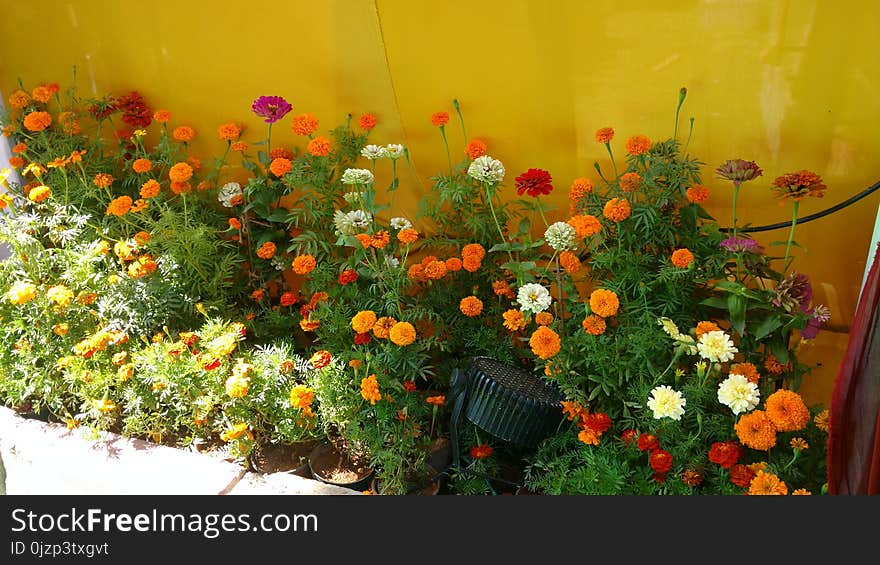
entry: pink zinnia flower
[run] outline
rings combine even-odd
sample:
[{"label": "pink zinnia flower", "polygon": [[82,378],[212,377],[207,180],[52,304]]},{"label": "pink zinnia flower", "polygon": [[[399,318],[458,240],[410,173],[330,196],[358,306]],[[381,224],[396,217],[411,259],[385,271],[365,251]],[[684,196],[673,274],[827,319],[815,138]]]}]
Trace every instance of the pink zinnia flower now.
[{"label": "pink zinnia flower", "polygon": [[273,124],[281,119],[292,110],[292,106],[283,97],[275,96],[261,96],[252,103],[252,111],[258,116],[264,118],[265,123]]}]

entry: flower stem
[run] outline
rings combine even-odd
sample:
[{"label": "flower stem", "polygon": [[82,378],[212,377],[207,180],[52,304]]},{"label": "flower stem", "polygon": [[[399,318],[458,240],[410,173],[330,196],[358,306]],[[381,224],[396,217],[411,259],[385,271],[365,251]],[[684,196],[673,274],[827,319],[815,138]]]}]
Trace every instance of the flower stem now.
[{"label": "flower stem", "polygon": [[536,201],[538,210],[540,214],[545,225],[545,228],[549,227],[549,224],[547,220],[539,197],[536,197]]},{"label": "flower stem", "polygon": [[456,111],[460,121],[461,126],[465,144],[469,143],[468,142],[468,137],[466,132],[465,125],[463,117],[458,100],[453,98],[453,105]]},{"label": "flower stem", "polygon": [[444,142],[445,147],[447,156],[448,164],[450,172],[452,171],[451,155],[447,139],[445,132],[445,126],[440,126],[439,129]]},{"label": "flower stem", "polygon": [[789,234],[786,246],[786,249],[784,261],[783,276],[786,273],[789,267],[789,260],[790,252],[794,236],[797,221],[799,201],[795,200],[793,204],[792,220]]},{"label": "flower stem", "polygon": [[738,196],[740,188],[740,181],[734,181],[734,190],[732,210],[732,214],[733,236],[735,239],[737,236],[737,206]]},{"label": "flower stem", "polygon": [[614,172],[615,176],[615,180],[619,177],[616,165],[610,145],[610,142],[605,142],[605,146],[610,157]]},{"label": "flower stem", "polygon": [[270,153],[271,155],[271,139],[272,123],[268,123],[267,145],[267,159],[271,160]]},{"label": "flower stem", "polygon": [[[493,219],[499,234],[501,238],[501,242],[506,245],[507,241],[501,228],[492,201],[492,197],[489,191],[489,184],[484,182],[484,187],[487,200]],[[515,261],[514,260],[512,254],[508,249],[507,253],[511,262]]]}]

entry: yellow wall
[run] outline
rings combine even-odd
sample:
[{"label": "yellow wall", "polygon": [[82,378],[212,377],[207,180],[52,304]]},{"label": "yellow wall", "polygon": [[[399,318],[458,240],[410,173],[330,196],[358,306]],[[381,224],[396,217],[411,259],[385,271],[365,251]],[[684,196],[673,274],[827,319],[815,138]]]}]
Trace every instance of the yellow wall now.
[{"label": "yellow wall", "polygon": [[[429,186],[428,177],[444,168],[447,160],[437,131],[428,122],[432,111],[452,111],[452,98],[460,100],[470,135],[481,137],[508,168],[508,181],[530,166],[549,169],[561,190],[576,176],[596,178],[593,161],[609,166],[602,147],[593,140],[593,132],[601,126],[615,126],[619,153],[626,138],[637,133],[659,139],[671,136],[678,88],[690,90],[680,123],[697,118],[691,152],[705,162],[704,180],[714,191],[708,209],[723,221],[730,217],[730,186],[713,178],[712,169],[729,157],[756,160],[766,174],[743,188],[741,217],[755,225],[788,220],[789,208],[776,206],[768,187],[774,176],[804,167],[820,173],[829,187],[826,199],[803,202],[804,216],[845,199],[880,179],[880,62],[874,42],[880,33],[880,3],[873,0],[634,0],[626,3],[613,0],[339,0],[254,3],[210,0],[118,2],[49,0],[44,2],[6,2],[0,20],[0,91],[11,92],[19,76],[28,87],[42,81],[69,82],[73,65],[79,69],[78,85],[82,94],[139,90],[152,106],[173,111],[173,125],[189,124],[201,133],[195,147],[207,157],[223,149],[213,132],[224,120],[246,121],[250,141],[263,137],[262,124],[249,113],[250,101],[262,94],[281,94],[293,103],[295,112],[313,112],[328,130],[350,113],[374,112],[381,120],[372,137],[378,143],[402,142],[409,147],[419,179],[404,172],[396,208],[413,213],[419,192]],[[817,300],[832,307],[832,328],[846,332],[855,309],[880,193],[844,211],[799,228],[796,239],[804,246],[794,266],[812,276]],[[820,338],[815,345],[828,347],[816,396],[825,396],[845,339],[832,346]],[[284,121],[273,133],[273,144],[297,142]],[[562,219],[566,194],[559,189],[550,200],[559,208],[548,219]],[[448,128],[453,152],[462,151],[462,139],[454,120]],[[786,238],[782,230],[758,237],[763,244]]]}]

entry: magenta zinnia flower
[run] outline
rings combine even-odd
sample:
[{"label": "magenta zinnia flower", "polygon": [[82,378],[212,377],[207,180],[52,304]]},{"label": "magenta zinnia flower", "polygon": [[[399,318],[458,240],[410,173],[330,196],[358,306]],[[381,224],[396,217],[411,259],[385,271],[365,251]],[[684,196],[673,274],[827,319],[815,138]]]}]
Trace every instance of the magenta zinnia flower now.
[{"label": "magenta zinnia flower", "polygon": [[759,254],[763,253],[763,249],[755,240],[748,238],[743,238],[729,237],[720,243],[721,248],[733,253],[741,252]]},{"label": "magenta zinnia flower", "polygon": [[526,192],[533,197],[550,194],[553,191],[552,178],[549,172],[545,170],[532,168],[515,178],[515,185],[517,190],[517,194],[521,195]]},{"label": "magenta zinnia flower", "polygon": [[724,161],[715,171],[720,177],[738,184],[747,181],[752,180],[763,174],[762,169],[753,161],[748,161],[741,159]]},{"label": "magenta zinnia flower", "polygon": [[258,116],[264,118],[265,123],[273,124],[281,119],[292,110],[292,106],[283,97],[275,96],[261,96],[252,103],[252,111]]}]

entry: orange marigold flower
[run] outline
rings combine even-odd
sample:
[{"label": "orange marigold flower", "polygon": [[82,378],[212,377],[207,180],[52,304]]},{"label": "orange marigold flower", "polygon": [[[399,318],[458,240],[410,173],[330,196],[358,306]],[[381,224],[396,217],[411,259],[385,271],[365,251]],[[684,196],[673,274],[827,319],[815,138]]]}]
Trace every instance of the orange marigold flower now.
[{"label": "orange marigold flower", "polygon": [[416,338],[416,331],[413,325],[408,322],[397,322],[391,329],[389,333],[389,337],[392,342],[399,346],[406,346],[414,342]]},{"label": "orange marigold flower", "polygon": [[510,331],[517,331],[525,328],[527,321],[522,312],[523,311],[511,309],[503,313],[504,322],[503,325]]},{"label": "orange marigold flower", "polygon": [[735,426],[735,430],[740,441],[743,445],[757,450],[766,451],[776,445],[776,428],[763,410],[754,410],[753,412],[742,415]]},{"label": "orange marigold flower", "polygon": [[627,140],[626,145],[626,151],[631,155],[637,156],[645,153],[651,148],[651,141],[646,135],[636,135]]},{"label": "orange marigold flower", "polygon": [[639,189],[642,184],[642,177],[638,173],[630,172],[621,176],[619,183],[621,190],[628,192],[633,192]]},{"label": "orange marigold flower", "polygon": [[752,383],[757,384],[760,378],[760,374],[758,372],[756,367],[751,363],[743,362],[745,363],[738,363],[731,365],[729,372],[731,374],[739,374],[745,377]]},{"label": "orange marigold flower", "polygon": [[31,189],[28,193],[28,199],[34,202],[41,202],[47,199],[51,195],[51,191],[47,186],[41,185]]},{"label": "orange marigold flower", "polygon": [[695,185],[686,189],[686,197],[690,202],[695,203],[701,203],[706,201],[709,197],[709,190],[706,186],[700,185]]},{"label": "orange marigold flower", "polygon": [[373,333],[377,339],[388,339],[390,336],[390,329],[398,322],[394,318],[385,316],[377,319],[372,328]]},{"label": "orange marigold flower", "polygon": [[122,216],[129,212],[132,206],[132,198],[126,195],[112,200],[109,204],[106,211],[106,215]]},{"label": "orange marigold flower", "polygon": [[318,129],[319,123],[316,117],[309,113],[304,113],[293,116],[291,123],[291,129],[293,133],[303,136],[308,136],[315,132]]},{"label": "orange marigold flower", "polygon": [[371,375],[368,377],[364,377],[361,381],[361,396],[372,405],[382,400],[382,393],[379,392],[379,381],[376,380],[376,375]]},{"label": "orange marigold flower", "polygon": [[577,178],[572,183],[569,190],[569,200],[574,203],[578,202],[587,194],[593,192],[593,186],[590,180],[586,178]]},{"label": "orange marigold flower", "polygon": [[448,123],[449,119],[449,114],[446,112],[434,112],[431,117],[431,121],[432,125],[440,127],[444,126]]},{"label": "orange marigold flower", "polygon": [[231,123],[226,123],[219,126],[217,131],[219,139],[223,140],[232,141],[236,140],[241,133],[239,126],[235,123],[229,122]]},{"label": "orange marigold flower", "polygon": [[182,162],[178,162],[169,169],[169,177],[172,182],[184,183],[191,179],[193,174],[193,168],[188,163]]},{"label": "orange marigold flower", "polygon": [[51,99],[53,92],[48,87],[44,85],[40,85],[33,89],[31,95],[33,99],[41,103],[48,103]]},{"label": "orange marigold flower", "polygon": [[720,327],[715,323],[711,321],[700,321],[697,325],[695,330],[696,336],[698,340],[705,334],[714,331],[720,331]]},{"label": "orange marigold flower", "polygon": [[171,116],[171,112],[166,110],[157,110],[153,115],[153,120],[159,123],[166,123],[170,120]]},{"label": "orange marigold flower", "polygon": [[151,170],[152,164],[150,160],[145,158],[140,158],[133,161],[132,165],[132,169],[137,173],[142,174],[147,172]]},{"label": "orange marigold flower", "polygon": [[31,100],[31,95],[21,89],[17,89],[11,93],[8,99],[10,104],[13,108],[22,109],[28,105]]},{"label": "orange marigold flower", "polygon": [[247,150],[249,146],[247,142],[241,141],[237,141],[232,143],[231,148],[234,151],[243,152]]},{"label": "orange marigold flower", "polygon": [[493,452],[493,448],[486,444],[483,444],[472,447],[470,450],[470,454],[473,459],[482,459],[487,458],[491,456]]},{"label": "orange marigold flower", "polygon": [[94,177],[93,182],[94,185],[100,188],[106,188],[110,187],[114,180],[114,177],[109,174],[105,173],[99,173]]},{"label": "orange marigold flower", "polygon": [[13,156],[8,159],[8,161],[11,167],[16,168],[23,168],[26,163],[25,159],[21,157],[17,156]]},{"label": "orange marigold flower", "polygon": [[113,247],[114,252],[118,258],[124,261],[129,261],[134,259],[134,249],[128,242],[123,240],[116,243]]},{"label": "orange marigold flower", "polygon": [[578,435],[578,439],[582,442],[587,445],[598,445],[600,436],[594,429],[590,428],[582,428]]},{"label": "orange marigold flower", "polygon": [[529,344],[534,354],[544,360],[548,359],[556,355],[560,350],[561,346],[561,342],[557,333],[548,327],[542,325],[533,333],[529,341]]},{"label": "orange marigold flower", "polygon": [[535,321],[538,325],[542,326],[546,326],[550,325],[553,321],[553,315],[548,312],[540,312],[535,315]]},{"label": "orange marigold flower", "polygon": [[601,223],[594,215],[574,215],[566,222],[575,229],[577,237],[582,238],[589,237],[598,233],[601,231]]},{"label": "orange marigold flower", "polygon": [[366,234],[356,234],[354,237],[358,240],[364,249],[370,248],[372,242],[372,238]]},{"label": "orange marigold flower", "polygon": [[288,158],[280,157],[273,160],[270,165],[269,169],[276,177],[280,177],[284,175],[290,171],[292,167],[292,163]]},{"label": "orange marigold flower", "polygon": [[44,131],[52,122],[52,118],[49,113],[42,111],[35,111],[27,114],[24,119],[23,124],[26,129],[35,132]]},{"label": "orange marigold flower", "polygon": [[375,248],[382,249],[386,247],[390,241],[390,236],[389,232],[385,230],[382,230],[377,233],[372,235],[370,245]]},{"label": "orange marigold flower", "polygon": [[492,283],[493,289],[494,294],[498,296],[503,296],[512,299],[516,296],[514,292],[507,281],[503,280],[497,280]]},{"label": "orange marigold flower", "polygon": [[286,291],[281,294],[279,301],[280,305],[284,307],[289,307],[297,302],[297,294],[291,291]]},{"label": "orange marigold flower", "polygon": [[806,427],[810,419],[810,413],[802,398],[798,393],[784,389],[780,389],[769,396],[766,400],[765,407],[766,415],[778,431],[783,432],[797,431]]},{"label": "orange marigold flower", "polygon": [[619,305],[619,299],[615,292],[603,289],[596,289],[591,294],[589,298],[589,302],[592,312],[604,318],[614,316],[618,313]]},{"label": "orange marigold flower", "polygon": [[316,267],[316,261],[315,257],[309,254],[302,254],[304,255],[299,255],[293,260],[292,267],[295,274],[304,275],[311,273]]},{"label": "orange marigold flower", "polygon": [[481,267],[482,263],[481,259],[474,255],[472,255],[464,258],[462,262],[463,269],[469,272],[476,272]]},{"label": "orange marigold flower", "polygon": [[439,395],[426,398],[426,402],[429,404],[440,407],[445,405],[446,398],[445,395]]},{"label": "orange marigold flower", "polygon": [[55,334],[59,336],[62,336],[67,334],[69,330],[69,323],[59,323],[54,325],[52,329]]},{"label": "orange marigold flower", "polygon": [[407,228],[402,230],[397,234],[397,238],[401,243],[408,244],[415,242],[419,236],[418,231],[411,228]]},{"label": "orange marigold flower", "polygon": [[254,300],[259,301],[263,299],[265,295],[265,291],[262,289],[257,289],[253,291],[252,290],[251,296]]},{"label": "orange marigold flower", "polygon": [[365,310],[357,313],[351,320],[351,325],[354,331],[358,333],[365,333],[370,331],[376,323],[377,319],[376,313],[370,310]]},{"label": "orange marigold flower", "polygon": [[814,422],[815,426],[826,433],[830,431],[830,414],[829,410],[825,409],[818,413],[814,418]]},{"label": "orange marigold flower", "polygon": [[424,266],[424,276],[430,280],[438,280],[444,277],[447,273],[445,261],[435,260]]},{"label": "orange marigold flower", "polygon": [[191,183],[187,182],[170,182],[170,189],[173,193],[178,195],[183,194],[187,194],[192,191],[192,187]]},{"label": "orange marigold flower", "polygon": [[748,495],[788,495],[788,490],[786,484],[782,481],[774,474],[762,471],[758,471],[754,478],[750,481]]},{"label": "orange marigold flower", "polygon": [[407,271],[407,274],[409,278],[417,282],[423,282],[428,280],[425,274],[425,266],[419,263],[415,263],[410,266]]},{"label": "orange marigold flower", "polygon": [[58,122],[60,123],[65,134],[70,135],[77,135],[80,131],[80,124],[73,112],[61,112],[58,117]]},{"label": "orange marigold flower", "polygon": [[27,149],[27,145],[24,143],[18,143],[12,148],[12,152],[16,154],[24,153]]},{"label": "orange marigold flower", "polygon": [[764,365],[768,372],[774,375],[780,375],[786,370],[786,366],[778,362],[777,358],[771,353],[766,360]]},{"label": "orange marigold flower", "polygon": [[595,133],[595,138],[597,142],[605,144],[609,143],[613,139],[614,135],[614,129],[610,127],[605,127],[598,129]]},{"label": "orange marigold flower", "polygon": [[482,140],[474,139],[468,142],[465,152],[472,161],[482,156],[487,154],[488,149],[486,144]]},{"label": "orange marigold flower", "polygon": [[320,326],[320,322],[317,320],[313,320],[309,315],[300,320],[300,326],[303,331],[308,332],[312,332],[316,330]]},{"label": "orange marigold flower", "polygon": [[276,147],[271,150],[269,154],[270,160],[281,158],[292,160],[294,159],[294,153],[290,149],[283,147]]},{"label": "orange marigold flower", "polygon": [[591,314],[582,321],[582,326],[588,334],[596,336],[604,334],[607,327],[605,319],[600,316],[593,314]]},{"label": "orange marigold flower", "polygon": [[317,136],[308,143],[307,150],[311,155],[321,157],[329,155],[332,149],[332,145],[329,139],[319,136]]},{"label": "orange marigold flower", "polygon": [[804,488],[800,488],[802,489],[796,489],[790,494],[795,495],[812,495],[812,493],[808,490]]},{"label": "orange marigold flower", "polygon": [[130,210],[131,213],[137,213],[142,211],[148,208],[148,201],[144,199],[135,200]]},{"label": "orange marigold flower", "polygon": [[128,266],[128,273],[131,278],[141,278],[154,272],[157,268],[157,262],[151,257],[147,255],[139,257]]},{"label": "orange marigold flower", "polygon": [[447,258],[444,263],[446,268],[448,272],[456,272],[462,269],[463,263],[459,258],[455,257]]},{"label": "orange marigold flower", "polygon": [[257,256],[261,258],[266,260],[270,259],[275,255],[276,251],[276,246],[272,241],[267,241],[260,246],[257,251]]},{"label": "orange marigold flower", "polygon": [[368,131],[372,129],[376,126],[377,122],[376,118],[373,114],[369,113],[364,113],[359,119],[359,125],[363,130]]},{"label": "orange marigold flower", "polygon": [[459,309],[465,316],[472,317],[479,316],[483,310],[483,302],[477,297],[472,295],[464,298],[460,302]]},{"label": "orange marigold flower", "polygon": [[189,142],[194,138],[196,133],[194,129],[188,126],[179,126],[172,131],[172,136],[175,140],[183,142]]},{"label": "orange marigold flower", "polygon": [[461,252],[462,258],[466,258],[470,256],[477,257],[480,261],[485,257],[486,253],[485,249],[481,244],[477,243],[471,243],[467,244],[463,247]]},{"label": "orange marigold flower", "polygon": [[574,274],[580,271],[582,266],[580,261],[576,254],[570,251],[563,251],[559,256],[560,263],[565,270],[570,274]]},{"label": "orange marigold flower", "polygon": [[693,487],[699,486],[703,482],[703,477],[701,473],[692,469],[688,469],[682,472],[682,482],[687,485]]},{"label": "orange marigold flower", "polygon": [[694,255],[686,248],[682,248],[674,251],[671,256],[671,261],[674,266],[683,269],[689,267],[694,259]]},{"label": "orange marigold flower", "polygon": [[631,208],[627,199],[623,198],[613,198],[605,204],[603,211],[603,215],[610,220],[617,222],[623,221],[629,217],[631,213]]}]

